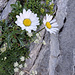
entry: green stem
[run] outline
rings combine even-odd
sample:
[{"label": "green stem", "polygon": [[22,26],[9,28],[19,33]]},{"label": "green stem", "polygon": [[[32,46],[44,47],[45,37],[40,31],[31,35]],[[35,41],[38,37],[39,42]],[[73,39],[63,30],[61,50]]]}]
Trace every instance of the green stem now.
[{"label": "green stem", "polygon": [[45,27],[43,28],[36,33],[38,33],[44,29],[45,29]]}]

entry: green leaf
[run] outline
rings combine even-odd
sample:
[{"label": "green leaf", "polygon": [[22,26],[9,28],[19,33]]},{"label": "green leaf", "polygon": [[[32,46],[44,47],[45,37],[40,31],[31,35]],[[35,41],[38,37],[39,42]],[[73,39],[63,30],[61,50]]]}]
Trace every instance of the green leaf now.
[{"label": "green leaf", "polygon": [[18,40],[21,46],[22,46],[26,45],[24,44],[23,40],[22,40],[17,37]]},{"label": "green leaf", "polygon": [[12,41],[13,43],[17,43],[17,39],[13,38]]},{"label": "green leaf", "polygon": [[15,4],[11,4],[11,7],[16,9],[16,5]]}]

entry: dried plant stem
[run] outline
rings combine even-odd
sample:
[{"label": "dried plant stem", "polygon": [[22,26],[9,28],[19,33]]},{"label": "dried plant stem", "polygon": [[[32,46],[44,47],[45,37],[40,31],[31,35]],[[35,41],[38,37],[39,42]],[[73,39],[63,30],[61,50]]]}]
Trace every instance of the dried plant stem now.
[{"label": "dried plant stem", "polygon": [[31,74],[29,72],[25,70],[24,72],[28,74]]}]

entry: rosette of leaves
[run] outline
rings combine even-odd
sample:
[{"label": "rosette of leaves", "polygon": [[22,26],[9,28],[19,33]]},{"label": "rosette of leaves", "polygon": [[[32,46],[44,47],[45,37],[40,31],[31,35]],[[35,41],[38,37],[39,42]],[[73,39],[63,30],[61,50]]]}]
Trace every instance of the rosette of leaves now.
[{"label": "rosette of leaves", "polygon": [[[22,13],[23,9],[24,9],[28,10],[29,8],[32,12],[36,13],[39,18],[40,22],[40,26],[42,24],[42,20],[46,13],[51,14],[53,14],[54,13],[53,8],[53,4],[51,5],[49,5],[49,2],[51,2],[51,0],[19,0],[21,1],[17,1],[15,4],[11,4],[12,9],[13,8],[10,14],[9,15],[8,20],[6,20],[0,21],[0,25],[2,28],[1,33],[2,31],[2,35],[0,37],[2,40],[0,43],[0,49],[3,48],[4,43],[7,43],[6,50],[7,51],[1,52],[1,49],[0,52],[0,75],[13,75],[14,73],[14,68],[13,66],[14,62],[19,61],[17,62],[21,63],[19,59],[21,56],[25,56],[25,58],[26,58],[30,57],[28,56],[29,54],[29,50],[30,42],[35,35],[30,38],[31,37],[28,37],[26,30],[20,30],[22,29],[15,24],[16,19],[16,15],[19,15],[19,13]],[[7,57],[6,61],[5,59],[4,61],[4,57]],[[44,1],[44,3],[41,3],[41,1]],[[35,33],[34,31],[33,34]],[[38,28],[39,30],[39,27]]]}]

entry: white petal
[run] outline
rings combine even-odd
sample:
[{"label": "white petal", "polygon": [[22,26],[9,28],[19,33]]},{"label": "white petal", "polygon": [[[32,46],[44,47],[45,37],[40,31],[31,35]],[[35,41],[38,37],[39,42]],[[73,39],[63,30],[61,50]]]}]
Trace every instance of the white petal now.
[{"label": "white petal", "polygon": [[50,28],[49,30],[45,25],[45,29],[50,32]]},{"label": "white petal", "polygon": [[58,31],[60,29],[56,28],[51,28]]},{"label": "white petal", "polygon": [[47,18],[51,21],[53,17],[54,16],[50,16]]},{"label": "white petal", "polygon": [[31,33],[31,30],[26,30],[30,33]]},{"label": "white petal", "polygon": [[45,25],[46,24],[46,20],[44,18],[43,20],[43,24]]},{"label": "white petal", "polygon": [[35,17],[33,13],[30,15],[30,20],[33,21],[35,20]]},{"label": "white petal", "polygon": [[27,18],[28,15],[27,14],[26,10],[24,8],[23,10],[23,17],[24,19]]},{"label": "white petal", "polygon": [[48,22],[51,21],[51,20],[53,16],[49,15],[47,15],[46,18]]},{"label": "white petal", "polygon": [[48,20],[46,21],[50,21],[50,15],[47,15],[46,19]]},{"label": "white petal", "polygon": [[17,24],[17,21],[14,22]]},{"label": "white petal", "polygon": [[36,20],[39,20],[38,16],[37,18],[36,16]]},{"label": "white petal", "polygon": [[56,28],[57,29],[53,28],[52,27],[51,31],[56,32],[59,30]]},{"label": "white petal", "polygon": [[33,30],[37,29],[37,26],[30,26],[29,29]]},{"label": "white petal", "polygon": [[56,22],[56,19],[54,19],[49,23],[53,23]]},{"label": "white petal", "polygon": [[53,16],[46,14],[46,17],[44,17],[43,21],[44,25],[46,22],[50,22]]},{"label": "white petal", "polygon": [[55,34],[55,32],[50,29],[50,34]]},{"label": "white petal", "polygon": [[31,12],[29,8],[27,12],[26,15],[27,13],[27,18],[29,18],[31,14]]},{"label": "white petal", "polygon": [[37,25],[39,25],[39,20],[36,19],[36,18],[33,20],[31,20],[32,24]]},{"label": "white petal", "polygon": [[32,29],[33,30],[37,30],[37,26]]},{"label": "white petal", "polygon": [[55,28],[48,29],[45,25],[46,30],[50,32],[52,35],[54,32],[54,35],[56,31],[57,33],[58,28],[55,29]]},{"label": "white petal", "polygon": [[58,24],[56,23],[54,23],[50,26],[54,27],[58,27]]},{"label": "white petal", "polygon": [[31,25],[35,25],[33,26],[39,25],[39,21],[33,21]]},{"label": "white petal", "polygon": [[50,34],[53,34],[54,32],[50,30]]},{"label": "white petal", "polygon": [[20,15],[21,20],[24,20],[23,15],[21,12]]},{"label": "white petal", "polygon": [[47,13],[46,16],[46,20],[48,16],[48,15]]},{"label": "white petal", "polygon": [[19,18],[21,16],[16,15],[16,18]]},{"label": "white petal", "polygon": [[50,33],[53,34],[57,34],[54,32]]},{"label": "white petal", "polygon": [[23,31],[25,28],[21,27]]},{"label": "white petal", "polygon": [[23,21],[20,17],[19,19],[18,17],[17,22],[23,23]]},{"label": "white petal", "polygon": [[57,32],[57,30],[51,29],[51,31],[56,32]]},{"label": "white petal", "polygon": [[37,14],[34,15],[37,17]]},{"label": "white petal", "polygon": [[24,10],[23,8],[23,14],[27,13],[26,12],[25,8]]},{"label": "white petal", "polygon": [[15,23],[22,28],[26,28],[22,23],[18,22]]}]

